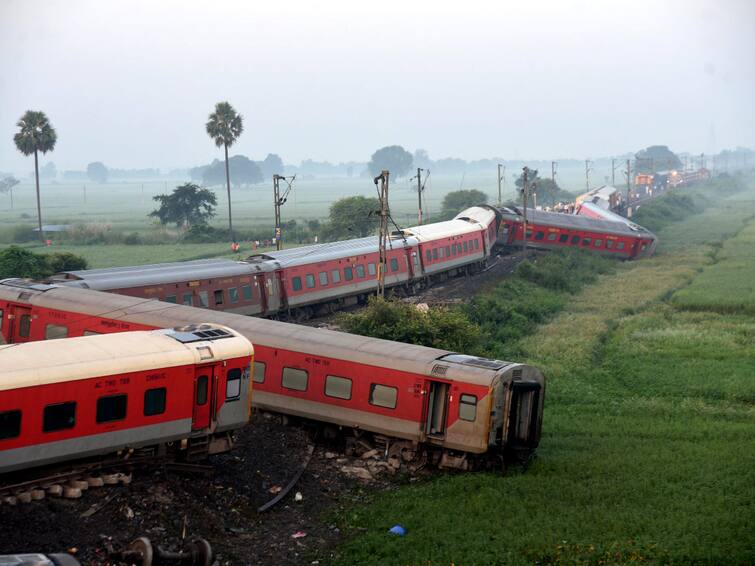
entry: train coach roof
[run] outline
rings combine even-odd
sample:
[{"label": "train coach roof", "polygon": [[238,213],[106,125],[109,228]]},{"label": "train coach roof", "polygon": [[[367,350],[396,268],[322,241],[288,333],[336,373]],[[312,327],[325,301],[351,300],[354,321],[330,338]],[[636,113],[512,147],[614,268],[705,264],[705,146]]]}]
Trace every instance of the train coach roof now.
[{"label": "train coach roof", "polygon": [[596,204],[588,202],[583,202],[580,206],[602,216],[607,222],[615,222],[624,224],[628,226],[636,232],[649,232],[645,228],[609,210],[604,209]]},{"label": "train coach roof", "polygon": [[[528,222],[567,229],[599,232],[620,235],[635,236],[639,233],[651,234],[646,229],[638,225],[604,220],[577,215],[561,213],[549,212],[528,208],[527,212]],[[515,214],[520,220],[523,214],[518,206],[511,209],[502,209],[503,214]]]},{"label": "train coach roof", "polygon": [[406,237],[413,236],[421,242],[463,235],[475,232],[479,232],[480,226],[476,223],[461,219],[455,219],[447,221],[429,224],[407,228],[401,231]]},{"label": "train coach roof", "polygon": [[[186,331],[177,333],[173,330],[157,330],[153,331],[137,331],[6,345],[0,346],[0,391],[60,382],[187,365],[248,355],[252,353],[251,344],[232,332],[228,339],[205,341],[185,342]],[[212,353],[211,359],[200,353],[200,349],[208,346]],[[221,330],[216,324],[210,328]]]},{"label": "train coach roof", "polygon": [[119,267],[61,272],[52,276],[50,280],[55,283],[99,290],[109,290],[187,281],[197,279],[206,279],[250,274],[253,270],[248,264],[228,259],[208,259],[183,262],[176,262],[123,267]]},{"label": "train coach roof", "polygon": [[[22,292],[27,302],[48,308],[76,312],[159,327],[201,323],[209,321],[232,328],[249,339],[256,346],[311,354],[315,358],[334,358],[431,376],[437,364],[448,366],[443,378],[489,386],[499,370],[440,359],[452,352],[345,333],[229,313],[208,310],[152,300],[146,300],[115,294],[67,287],[51,286],[46,290],[25,290],[17,287],[15,281],[0,282],[0,299],[17,300]],[[508,362],[496,362],[500,364],[515,365]]]}]

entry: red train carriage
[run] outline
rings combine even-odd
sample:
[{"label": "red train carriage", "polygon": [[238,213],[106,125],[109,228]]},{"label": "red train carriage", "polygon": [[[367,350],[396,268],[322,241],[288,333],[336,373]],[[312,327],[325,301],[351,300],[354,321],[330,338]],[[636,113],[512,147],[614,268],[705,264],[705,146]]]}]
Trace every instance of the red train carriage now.
[{"label": "red train carriage", "polygon": [[[537,249],[558,249],[572,247],[623,259],[636,259],[650,256],[654,252],[657,242],[656,236],[638,225],[628,222],[616,222],[583,216],[548,212],[527,208],[527,236],[528,246]],[[524,239],[524,217],[519,208],[502,208],[501,213],[501,222],[499,230],[498,242],[506,246],[521,246]]]},{"label": "red train carriage", "polygon": [[[0,474],[48,464],[115,453],[124,449],[163,451],[170,442],[182,456],[222,452],[231,446],[230,433],[248,423],[251,406],[251,384],[249,379],[253,350],[250,341],[232,330],[218,325],[204,324],[168,330],[139,331],[0,346]],[[29,322],[29,329],[48,317],[61,329],[61,319],[37,308]],[[3,318],[6,331],[18,321],[12,310]]]},{"label": "red train carriage", "polygon": [[[244,261],[208,260],[63,272],[50,279],[59,284],[113,292],[126,295],[255,316],[305,318],[317,311],[329,311],[364,299],[375,289],[379,262],[378,238],[369,237],[308,246],[250,256]],[[408,294],[430,281],[477,269],[485,264],[494,243],[495,212],[481,208],[481,213],[471,217],[461,215],[453,220],[394,232],[389,241],[386,270],[386,286]]]},{"label": "red train carriage", "polygon": [[451,352],[221,312],[211,312],[185,306],[75,288],[33,284],[17,280],[0,281],[0,310],[4,315],[2,331],[6,341],[15,341],[21,328],[18,316],[27,316],[21,339],[44,338],[50,325],[67,328],[68,335],[90,331],[121,331],[136,328],[191,325],[208,320],[231,327],[255,342],[254,382],[255,386],[254,405],[262,409],[300,417],[362,433],[389,437],[391,450],[401,450],[404,455],[430,453],[444,466],[466,469],[474,462],[507,453],[530,454],[539,444],[544,394],[544,378],[536,368],[522,364],[464,356]]}]

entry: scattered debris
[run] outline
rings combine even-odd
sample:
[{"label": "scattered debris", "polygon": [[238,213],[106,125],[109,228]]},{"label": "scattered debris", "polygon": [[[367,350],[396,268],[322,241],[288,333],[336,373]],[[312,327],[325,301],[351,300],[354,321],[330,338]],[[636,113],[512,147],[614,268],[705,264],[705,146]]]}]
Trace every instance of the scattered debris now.
[{"label": "scattered debris", "polygon": [[297,531],[291,535],[291,538],[296,539],[303,538],[307,536],[307,535],[305,532],[301,531]]},{"label": "scattered debris", "polygon": [[396,535],[401,537],[405,536],[407,532],[405,528],[398,524],[390,528],[388,532],[391,534]]}]

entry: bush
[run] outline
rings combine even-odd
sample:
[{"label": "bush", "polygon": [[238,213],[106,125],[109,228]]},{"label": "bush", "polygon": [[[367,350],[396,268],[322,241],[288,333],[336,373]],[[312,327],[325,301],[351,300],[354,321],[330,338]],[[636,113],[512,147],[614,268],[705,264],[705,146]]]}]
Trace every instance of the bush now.
[{"label": "bush", "polygon": [[34,226],[27,224],[20,225],[17,225],[12,228],[12,243],[25,243],[39,240],[40,236],[38,232],[36,232]]},{"label": "bush", "polygon": [[49,276],[56,272],[71,270],[86,269],[87,263],[84,258],[68,252],[59,252],[51,254],[38,254],[17,246],[10,246],[0,252],[0,279],[15,277],[37,279],[41,279]]},{"label": "bush", "polygon": [[469,353],[480,352],[481,337],[480,328],[473,324],[461,311],[443,308],[434,308],[424,312],[412,305],[393,300],[371,297],[367,308],[355,314],[344,314],[339,317],[339,324],[346,330],[352,333],[458,352]]}]

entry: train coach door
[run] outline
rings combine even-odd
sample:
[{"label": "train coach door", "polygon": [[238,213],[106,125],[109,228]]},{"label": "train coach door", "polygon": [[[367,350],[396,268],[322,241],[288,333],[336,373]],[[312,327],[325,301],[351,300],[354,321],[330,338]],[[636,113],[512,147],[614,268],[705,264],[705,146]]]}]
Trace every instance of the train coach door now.
[{"label": "train coach door", "polygon": [[13,305],[9,305],[9,314],[7,319],[8,329],[7,333],[8,343],[18,343],[30,341],[32,316],[31,313],[31,308],[23,306]]},{"label": "train coach door", "polygon": [[217,378],[217,373],[214,366],[205,366],[195,369],[194,384],[193,412],[192,419],[192,430],[200,430],[209,428],[214,417],[213,412],[213,408],[215,405],[215,398]]},{"label": "train coach door", "polygon": [[450,387],[448,383],[436,381],[428,381],[425,409],[425,433],[428,437],[443,438],[446,432],[448,403]]}]

